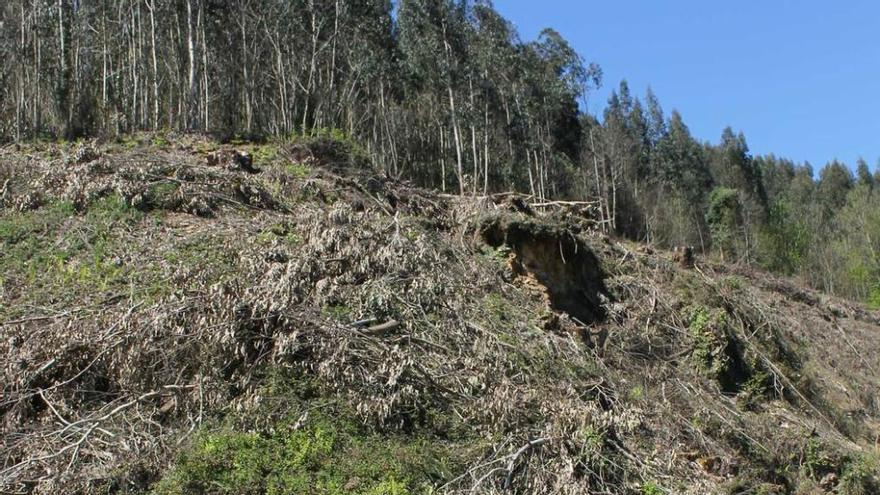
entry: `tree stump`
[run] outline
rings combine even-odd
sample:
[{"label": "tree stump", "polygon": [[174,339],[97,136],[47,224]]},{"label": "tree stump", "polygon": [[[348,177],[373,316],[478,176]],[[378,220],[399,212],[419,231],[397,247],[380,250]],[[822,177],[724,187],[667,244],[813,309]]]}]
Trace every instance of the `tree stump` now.
[{"label": "tree stump", "polygon": [[674,251],[674,260],[678,263],[681,268],[690,269],[694,267],[694,251],[692,246],[676,246],[673,251]]}]

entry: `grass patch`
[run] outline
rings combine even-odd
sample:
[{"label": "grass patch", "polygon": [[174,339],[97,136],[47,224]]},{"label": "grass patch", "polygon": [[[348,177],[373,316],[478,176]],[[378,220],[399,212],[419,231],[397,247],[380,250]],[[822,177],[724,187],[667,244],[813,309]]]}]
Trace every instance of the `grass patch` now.
[{"label": "grass patch", "polygon": [[874,453],[864,454],[849,462],[846,466],[843,473],[840,478],[840,483],[838,489],[838,493],[842,495],[867,495],[880,493],[880,452],[875,451]]},{"label": "grass patch", "polygon": [[335,320],[347,322],[351,320],[352,310],[351,308],[343,304],[332,304],[322,308],[322,314]]},{"label": "grass patch", "polygon": [[512,249],[508,246],[503,244],[496,248],[487,245],[483,245],[480,251],[480,253],[493,263],[501,267],[507,267]]},{"label": "grass patch", "polygon": [[437,442],[404,436],[383,436],[369,431],[353,422],[336,418],[316,417],[298,428],[295,420],[287,419],[276,425],[271,434],[225,430],[202,433],[179,458],[177,465],[153,488],[153,495],[197,493],[228,494],[323,494],[404,495],[424,492],[451,475],[448,454]]},{"label": "grass patch", "polygon": [[151,140],[151,144],[156,147],[163,148],[170,146],[170,142],[165,136],[161,135],[154,135]]},{"label": "grass patch", "polygon": [[238,255],[234,248],[230,247],[230,240],[211,235],[199,235],[185,240],[163,253],[163,259],[174,266],[182,267],[197,268],[207,274],[209,279],[214,282],[221,281],[234,276],[236,272]]},{"label": "grass patch", "polygon": [[272,144],[267,144],[265,145],[257,145],[252,148],[251,152],[253,164],[259,168],[262,168],[268,165],[271,165],[279,160],[279,149],[278,145]]},{"label": "grass patch", "polygon": [[125,264],[121,256],[130,251],[123,238],[124,231],[142,220],[144,214],[129,206],[119,196],[111,195],[94,202],[85,212],[78,214],[70,202],[56,202],[34,211],[9,213],[0,217],[0,294],[13,304],[0,306],[0,318],[14,318],[22,315],[27,302],[47,307],[70,307],[74,302],[79,305],[89,298],[99,299],[120,294],[139,297],[160,288],[147,281],[156,274],[148,265]]},{"label": "grass patch", "polygon": [[256,242],[261,245],[271,245],[277,240],[292,247],[299,245],[303,240],[293,229],[292,225],[285,223],[277,223],[258,233],[255,237]]},{"label": "grass patch", "polygon": [[177,196],[178,190],[181,188],[179,183],[169,181],[167,182],[162,182],[151,185],[148,190],[148,196],[150,204],[153,208],[164,209],[175,209],[181,201]]},{"label": "grass patch", "polygon": [[302,163],[296,162],[291,162],[284,165],[284,172],[294,178],[298,179],[302,179],[307,177],[311,173],[311,169],[306,165]]},{"label": "grass patch", "polygon": [[652,481],[645,481],[641,486],[640,491],[641,495],[664,495],[666,492],[656,483]]}]

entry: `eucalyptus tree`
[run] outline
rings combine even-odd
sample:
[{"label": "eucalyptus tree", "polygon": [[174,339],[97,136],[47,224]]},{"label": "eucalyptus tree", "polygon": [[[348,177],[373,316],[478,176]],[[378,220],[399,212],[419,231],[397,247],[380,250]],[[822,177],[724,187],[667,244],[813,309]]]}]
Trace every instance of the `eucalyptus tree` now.
[{"label": "eucalyptus tree", "polygon": [[525,44],[522,48],[522,62],[527,69],[523,71],[521,92],[517,96],[518,109],[523,117],[529,138],[525,148],[527,172],[531,193],[541,198],[557,194],[565,195],[570,193],[571,178],[566,172],[578,158],[578,147],[581,140],[581,131],[578,115],[578,101],[591,85],[599,85],[601,73],[596,66],[585,64],[583,59],[558,32],[546,28],[536,41]]},{"label": "eucalyptus tree", "polygon": [[872,175],[866,161],[861,157],[857,160],[856,167],[856,173],[858,185],[867,187],[868,190],[873,190],[875,185],[875,180],[874,175]]},{"label": "eucalyptus tree", "polygon": [[[678,111],[673,111],[667,125],[667,132],[657,144],[656,158],[657,182],[658,194],[654,203],[654,210],[650,215],[649,223],[655,228],[651,238],[665,237],[667,243],[700,245],[704,252],[709,244],[705,234],[704,219],[701,212],[705,211],[707,196],[714,186],[715,182],[710,172],[706,153],[703,148],[692,136]],[[669,233],[662,230],[670,228],[675,231]],[[672,211],[665,211],[668,205]]]},{"label": "eucalyptus tree", "polygon": [[845,204],[847,195],[854,185],[854,181],[853,174],[847,166],[837,160],[833,160],[824,167],[821,171],[817,190],[818,200],[826,208],[826,213],[830,218],[840,208]]},{"label": "eucalyptus tree", "polygon": [[[448,0],[402,0],[398,6],[399,43],[413,92],[429,94],[436,103],[444,99],[448,105],[445,112],[432,115],[433,124],[438,132],[441,154],[450,141],[446,133],[450,131],[455,153],[455,173],[460,194],[465,192],[464,149],[459,113],[460,99],[459,93],[465,76],[466,41],[468,28],[465,15],[467,4],[452,2]],[[445,162],[441,158],[443,188],[445,189]]]}]

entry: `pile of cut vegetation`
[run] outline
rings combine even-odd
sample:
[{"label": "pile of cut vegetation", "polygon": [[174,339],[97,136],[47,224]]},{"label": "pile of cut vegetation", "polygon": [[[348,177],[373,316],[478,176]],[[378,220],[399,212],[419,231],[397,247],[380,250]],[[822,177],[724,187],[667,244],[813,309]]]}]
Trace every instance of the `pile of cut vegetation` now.
[{"label": "pile of cut vegetation", "polygon": [[758,273],[739,271],[698,258],[693,269],[675,262],[672,256],[599,234],[588,205],[530,204],[526,196],[453,197],[415,188],[372,172],[364,155],[343,142],[302,140],[296,143],[221,145],[204,138],[146,136],[121,142],[15,146],[0,150],[0,351],[6,358],[2,368],[0,491],[12,493],[321,493],[520,493],[709,494],[878,493],[880,414],[880,314]]}]

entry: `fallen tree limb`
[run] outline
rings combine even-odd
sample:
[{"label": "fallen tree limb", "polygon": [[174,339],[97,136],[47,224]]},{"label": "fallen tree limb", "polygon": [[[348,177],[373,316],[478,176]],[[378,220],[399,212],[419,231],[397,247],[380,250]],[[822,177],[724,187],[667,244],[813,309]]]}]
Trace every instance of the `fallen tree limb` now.
[{"label": "fallen tree limb", "polygon": [[550,438],[544,437],[530,441],[524,445],[512,455],[507,467],[507,475],[504,482],[503,489],[508,490],[512,483],[513,473],[514,475],[517,460],[524,454],[534,448],[542,446],[550,440]]},{"label": "fallen tree limb", "polygon": [[390,320],[390,321],[377,325],[371,326],[363,330],[362,333],[368,335],[377,337],[385,335],[387,332],[400,326],[400,322],[396,320]]},{"label": "fallen tree limb", "polygon": [[367,318],[365,319],[359,320],[352,323],[351,322],[351,326],[357,328],[361,328],[374,323],[378,320],[375,318]]},{"label": "fallen tree limb", "polygon": [[564,206],[595,206],[599,204],[597,202],[589,201],[550,201],[535,203],[530,203],[529,206],[534,207]]}]

